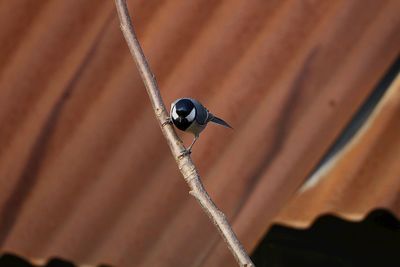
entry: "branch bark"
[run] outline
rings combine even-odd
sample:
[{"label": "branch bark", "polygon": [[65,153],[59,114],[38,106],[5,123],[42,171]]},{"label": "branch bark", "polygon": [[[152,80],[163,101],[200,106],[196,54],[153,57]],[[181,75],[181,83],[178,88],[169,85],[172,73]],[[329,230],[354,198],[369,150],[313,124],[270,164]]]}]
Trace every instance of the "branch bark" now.
[{"label": "branch bark", "polygon": [[172,125],[167,122],[169,117],[159,91],[154,75],[151,71],[135,33],[127,7],[126,0],[115,0],[117,10],[120,21],[120,26],[129,48],[145,85],[148,94],[157,119],[159,123],[164,136],[165,137],[182,175],[190,189],[190,193],[198,202],[217,228],[240,266],[250,267],[254,265],[234,233],[225,216],[216,206],[207,193],[200,179],[198,172],[189,155],[180,157],[185,148],[182,142],[176,134]]}]

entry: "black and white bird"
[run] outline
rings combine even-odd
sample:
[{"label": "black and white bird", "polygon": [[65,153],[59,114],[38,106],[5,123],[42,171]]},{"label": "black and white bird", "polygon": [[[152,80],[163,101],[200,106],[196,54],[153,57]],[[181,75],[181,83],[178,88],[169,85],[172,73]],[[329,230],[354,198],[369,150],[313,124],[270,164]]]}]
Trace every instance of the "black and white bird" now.
[{"label": "black and white bird", "polygon": [[192,148],[194,144],[197,140],[200,134],[206,126],[208,122],[213,122],[228,128],[233,128],[223,120],[217,117],[207,110],[201,103],[194,99],[190,98],[181,98],[174,101],[171,105],[170,118],[175,127],[181,130],[186,132],[190,132],[194,134],[194,140],[188,148],[185,154],[190,154]]}]

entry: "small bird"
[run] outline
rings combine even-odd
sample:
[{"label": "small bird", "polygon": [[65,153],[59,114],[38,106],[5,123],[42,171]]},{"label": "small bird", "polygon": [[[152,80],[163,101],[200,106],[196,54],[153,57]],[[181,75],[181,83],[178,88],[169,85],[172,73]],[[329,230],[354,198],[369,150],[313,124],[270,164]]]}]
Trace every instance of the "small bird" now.
[{"label": "small bird", "polygon": [[199,137],[199,135],[210,121],[228,128],[233,128],[223,120],[217,117],[207,110],[201,103],[194,99],[190,98],[181,98],[174,101],[171,105],[170,118],[175,127],[181,130],[186,132],[190,132],[194,134],[194,139],[190,146],[183,154],[190,154],[193,146]]}]

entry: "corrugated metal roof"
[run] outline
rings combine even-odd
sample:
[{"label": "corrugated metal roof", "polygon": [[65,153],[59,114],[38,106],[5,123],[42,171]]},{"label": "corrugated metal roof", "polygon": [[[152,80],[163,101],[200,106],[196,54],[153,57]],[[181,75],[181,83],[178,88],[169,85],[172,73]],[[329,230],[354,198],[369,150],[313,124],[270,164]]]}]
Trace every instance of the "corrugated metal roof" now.
[{"label": "corrugated metal roof", "polygon": [[400,186],[400,166],[397,162],[400,154],[399,136],[400,132],[400,74],[375,109],[372,115],[353,139],[344,149],[331,159],[302,186],[298,192],[285,207],[276,219],[279,222],[301,227],[308,226],[319,214],[332,213],[338,214],[348,219],[355,220],[361,220],[372,209],[377,207],[389,209],[399,216],[400,212],[399,192]]},{"label": "corrugated metal roof", "polygon": [[[190,198],[155,120],[144,88],[122,36],[112,1],[50,1],[19,0],[0,2],[0,156],[0,246],[3,251],[11,251],[32,259],[60,256],[78,263],[105,263],[121,266],[231,266],[235,262],[211,223],[194,200]],[[251,251],[281,210],[291,207],[290,201],[329,147],[399,53],[400,33],[400,2],[396,0],[288,1],[137,1],[128,1],[141,43],[159,82],[165,102],[170,103],[177,97],[189,96],[199,99],[214,113],[227,120],[236,130],[230,131],[217,127],[208,127],[194,148],[192,156],[212,197],[228,217],[246,248]],[[364,201],[368,190],[353,199],[343,192],[340,207]],[[336,179],[319,192],[326,201],[338,188]],[[325,209],[313,208],[303,216],[308,221]],[[349,182],[341,190],[350,193],[359,182]],[[376,197],[362,207],[378,205]],[[382,190],[390,184],[394,176],[388,176]],[[379,131],[394,133],[388,125]],[[391,199],[394,204],[399,202],[396,193]],[[354,166],[362,166],[363,161],[357,159]],[[192,136],[181,134],[188,143]],[[381,186],[371,183],[367,187]]]}]

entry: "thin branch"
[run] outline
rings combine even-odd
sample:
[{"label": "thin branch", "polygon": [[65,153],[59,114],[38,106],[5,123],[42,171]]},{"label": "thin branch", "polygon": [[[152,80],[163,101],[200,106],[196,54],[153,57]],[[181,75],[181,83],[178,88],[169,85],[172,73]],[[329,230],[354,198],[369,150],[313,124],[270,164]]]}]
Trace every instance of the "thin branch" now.
[{"label": "thin branch", "polygon": [[117,10],[120,21],[120,25],[128,46],[137,66],[144,83],[157,119],[174,157],[182,174],[190,189],[190,194],[195,197],[219,231],[240,266],[250,267],[254,265],[234,233],[225,216],[216,206],[205,190],[196,168],[189,155],[179,157],[185,149],[182,142],[176,134],[171,124],[167,123],[169,117],[162,99],[153,73],[152,73],[135,34],[128,10],[127,5],[125,0],[115,0]]}]

